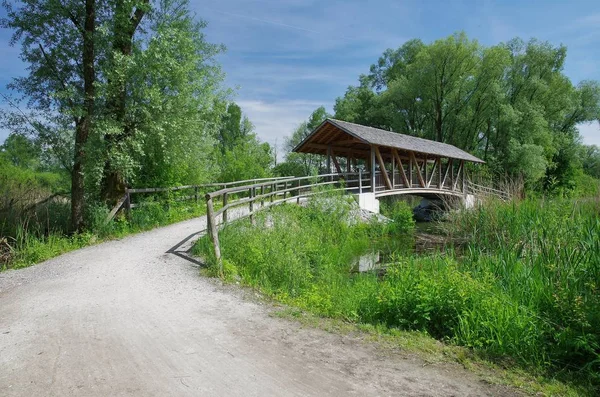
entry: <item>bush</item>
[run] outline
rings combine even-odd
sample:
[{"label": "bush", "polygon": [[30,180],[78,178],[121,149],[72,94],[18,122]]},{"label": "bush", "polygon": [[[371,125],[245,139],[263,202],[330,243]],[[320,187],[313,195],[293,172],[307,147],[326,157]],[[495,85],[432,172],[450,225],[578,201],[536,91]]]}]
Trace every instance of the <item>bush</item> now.
[{"label": "bush", "polygon": [[[577,371],[598,384],[600,360],[600,226],[600,200],[536,199],[510,203],[493,202],[470,211],[453,213],[446,225],[452,234],[469,242],[466,248],[429,256],[415,256],[412,252],[398,251],[388,261],[385,274],[370,273],[356,274],[350,272],[357,256],[384,242],[381,224],[355,224],[347,221],[348,205],[343,199],[327,197],[313,199],[306,208],[284,205],[258,216],[255,227],[247,219],[226,226],[220,234],[222,256],[232,262],[245,284],[258,288],[280,300],[318,314],[394,329],[425,331],[436,338],[473,348],[491,357],[508,358],[524,366],[551,371],[565,368]],[[413,224],[406,205],[400,202],[387,212],[400,225],[410,228]],[[195,251],[209,257],[212,248],[206,237],[196,244]],[[394,234],[405,229],[393,227]]]},{"label": "bush", "polygon": [[402,200],[395,200],[388,203],[383,203],[381,213],[392,220],[392,222],[388,224],[389,232],[399,234],[413,231],[415,226],[415,222],[412,209],[408,204],[408,203]]}]

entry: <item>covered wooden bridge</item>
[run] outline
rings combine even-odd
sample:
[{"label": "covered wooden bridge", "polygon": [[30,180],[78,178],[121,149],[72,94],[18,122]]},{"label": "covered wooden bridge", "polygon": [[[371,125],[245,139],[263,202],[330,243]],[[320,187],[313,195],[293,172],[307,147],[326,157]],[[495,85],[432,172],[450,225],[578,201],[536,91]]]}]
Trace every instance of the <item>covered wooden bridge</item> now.
[{"label": "covered wooden bridge", "polygon": [[480,159],[452,145],[338,120],[327,119],[299,144],[293,150],[294,152],[316,154],[327,156],[326,173],[336,172],[342,174],[360,172],[360,193],[367,192],[374,193],[376,197],[399,194],[436,195],[449,195],[464,196],[467,192],[465,162],[484,163]]}]

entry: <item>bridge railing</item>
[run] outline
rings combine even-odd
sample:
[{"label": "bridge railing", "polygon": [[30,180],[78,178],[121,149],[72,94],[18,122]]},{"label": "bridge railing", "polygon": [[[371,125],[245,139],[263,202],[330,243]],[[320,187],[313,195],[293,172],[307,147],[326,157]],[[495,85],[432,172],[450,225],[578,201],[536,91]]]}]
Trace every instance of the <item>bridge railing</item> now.
[{"label": "bridge railing", "polygon": [[[326,186],[328,191],[350,191],[358,193],[365,191],[370,191],[369,180],[369,174],[360,171],[349,173],[334,173],[288,179],[281,181],[262,182],[248,185],[221,189],[207,193],[205,197],[207,205],[207,231],[212,241],[216,259],[220,265],[221,257],[218,233],[219,224],[223,225],[229,223],[231,212],[238,208],[237,218],[249,216],[253,223],[255,213],[270,206],[292,201],[299,203],[303,199],[321,192]],[[220,208],[216,209],[219,204]]]},{"label": "bridge railing", "polygon": [[470,181],[467,181],[467,193],[472,194],[479,197],[491,197],[499,199],[503,201],[510,201],[512,198],[511,194],[508,192],[496,189],[486,186],[476,184]]}]

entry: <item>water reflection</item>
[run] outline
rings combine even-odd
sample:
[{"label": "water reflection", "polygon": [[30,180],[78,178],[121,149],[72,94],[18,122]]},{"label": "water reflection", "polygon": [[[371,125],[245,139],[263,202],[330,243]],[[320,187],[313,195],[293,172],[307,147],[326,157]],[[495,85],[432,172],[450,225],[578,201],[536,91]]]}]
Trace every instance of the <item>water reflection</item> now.
[{"label": "water reflection", "polygon": [[362,273],[375,271],[380,274],[384,274],[386,265],[393,262],[395,257],[403,255],[443,253],[448,249],[456,250],[461,249],[463,242],[452,239],[445,235],[443,235],[434,223],[418,223],[414,233],[401,236],[380,241],[375,241],[371,247],[359,256],[354,259],[352,266],[352,272],[357,272]]}]

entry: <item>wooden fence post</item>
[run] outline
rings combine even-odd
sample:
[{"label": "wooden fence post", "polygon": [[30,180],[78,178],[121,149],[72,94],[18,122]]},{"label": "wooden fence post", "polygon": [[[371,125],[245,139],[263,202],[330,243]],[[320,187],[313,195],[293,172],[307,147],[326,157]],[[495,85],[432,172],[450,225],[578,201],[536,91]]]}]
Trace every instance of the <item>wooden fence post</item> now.
[{"label": "wooden fence post", "polygon": [[359,194],[362,194],[362,178],[363,180],[362,173],[362,168],[360,168],[359,171]]},{"label": "wooden fence post", "polygon": [[131,217],[131,195],[129,189],[126,189],[126,193],[125,208],[127,218],[130,219]]},{"label": "wooden fence post", "polygon": [[218,228],[217,228],[212,199],[209,194],[206,195],[207,203],[207,229],[208,233],[211,238],[213,245],[216,259],[220,274],[222,274],[222,264],[220,248],[218,234]]},{"label": "wooden fence post", "polygon": [[253,225],[255,224],[254,211],[254,206],[255,188],[253,187],[252,186],[249,190],[250,199],[249,206],[250,216],[251,224]]},{"label": "wooden fence post", "polygon": [[264,206],[264,194],[265,188],[264,184],[262,185],[261,186],[260,194],[261,196],[261,208],[265,207]]},{"label": "wooden fence post", "polygon": [[196,205],[198,202],[198,194],[199,188],[196,186],[194,189],[194,194]]},{"label": "wooden fence post", "polygon": [[297,187],[297,204],[300,204],[300,192],[301,180],[298,180]]},{"label": "wooden fence post", "polygon": [[[226,208],[224,208],[223,213],[223,224],[226,224],[228,220],[228,209]],[[229,194],[225,193],[223,195],[223,207],[226,207],[228,203],[228,195]]]}]

